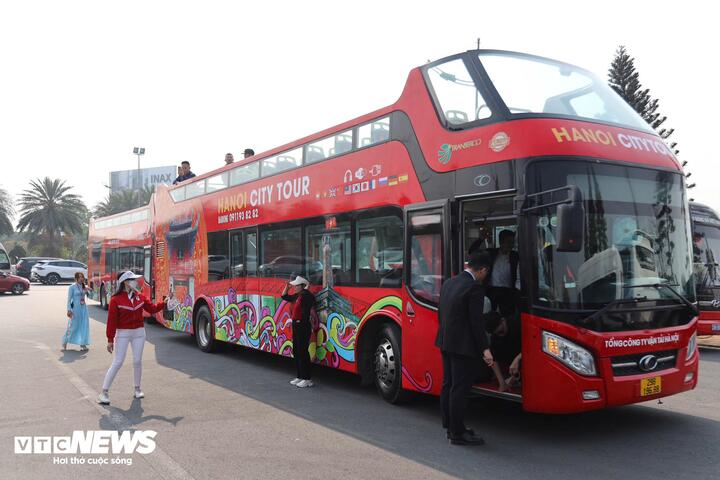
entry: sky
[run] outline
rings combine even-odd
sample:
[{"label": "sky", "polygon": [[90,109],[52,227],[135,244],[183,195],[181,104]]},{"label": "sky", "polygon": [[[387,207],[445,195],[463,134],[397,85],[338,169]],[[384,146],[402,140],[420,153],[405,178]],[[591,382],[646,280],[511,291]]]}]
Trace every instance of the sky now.
[{"label": "sky", "polygon": [[689,196],[720,210],[720,192],[714,183],[720,176],[720,166],[714,146],[719,98],[710,88],[720,73],[714,50],[720,43],[714,15],[702,3],[660,2],[412,1],[313,2],[161,1],[15,1],[0,1],[0,187],[16,196],[36,177],[64,178],[91,208],[108,194],[109,171],[137,168],[133,147],[146,147],[141,167],[176,165],[187,159],[197,174],[222,166],[226,151],[238,158],[247,146],[260,153],[395,102],[412,67],[475,47],[479,36],[482,48],[506,49],[541,55],[582,66],[604,77],[618,45],[625,45],[635,60],[642,84],[660,101],[660,111],[669,118],[665,125],[676,129],[673,136],[696,186]]}]

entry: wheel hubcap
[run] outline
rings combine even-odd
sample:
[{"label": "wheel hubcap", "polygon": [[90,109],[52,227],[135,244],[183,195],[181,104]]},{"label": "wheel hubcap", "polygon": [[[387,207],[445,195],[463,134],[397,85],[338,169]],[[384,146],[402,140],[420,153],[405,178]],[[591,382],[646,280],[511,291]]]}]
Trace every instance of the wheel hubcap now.
[{"label": "wheel hubcap", "polygon": [[210,333],[210,325],[208,321],[202,316],[199,321],[200,322],[199,329],[198,333],[201,345],[203,346],[207,346],[209,341]]},{"label": "wheel hubcap", "polygon": [[392,345],[389,340],[385,338],[378,346],[375,353],[375,367],[376,379],[383,388],[388,389],[393,385],[396,377],[396,360]]},{"label": "wheel hubcap", "polygon": [[13,291],[16,293],[22,293],[23,291],[23,287],[20,285],[16,285],[13,287]]}]

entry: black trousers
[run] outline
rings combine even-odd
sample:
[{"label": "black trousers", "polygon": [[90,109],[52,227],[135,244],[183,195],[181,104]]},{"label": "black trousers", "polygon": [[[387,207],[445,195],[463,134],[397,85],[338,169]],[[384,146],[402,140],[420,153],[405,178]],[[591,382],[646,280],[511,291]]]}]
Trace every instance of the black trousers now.
[{"label": "black trousers", "polygon": [[512,315],[517,311],[517,307],[519,300],[519,291],[513,288],[497,287],[487,287],[487,296],[490,298],[493,310],[498,311],[501,315],[506,317]]},{"label": "black trousers", "polygon": [[304,321],[292,321],[293,348],[293,355],[297,370],[297,378],[309,380],[311,377],[311,366],[310,355],[308,350],[311,334],[311,326],[310,322]]},{"label": "black trousers", "polygon": [[478,373],[479,359],[450,353],[442,352],[443,370],[444,374],[440,399],[443,427],[449,430],[450,434],[455,436],[463,433],[466,428],[464,422],[464,418],[469,392]]}]

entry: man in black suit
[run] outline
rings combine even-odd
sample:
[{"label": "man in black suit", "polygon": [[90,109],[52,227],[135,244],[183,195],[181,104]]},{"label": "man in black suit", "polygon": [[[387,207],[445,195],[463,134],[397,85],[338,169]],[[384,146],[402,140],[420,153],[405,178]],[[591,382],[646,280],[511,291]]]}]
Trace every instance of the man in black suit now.
[{"label": "man in black suit", "polygon": [[485,294],[482,284],[491,266],[491,259],[487,253],[474,253],[468,261],[468,269],[445,282],[441,289],[439,307],[439,326],[436,342],[442,353],[444,375],[440,400],[441,404],[443,427],[447,429],[451,444],[470,445],[481,445],[485,442],[464,425],[464,415],[469,393],[480,366],[480,357],[491,368],[493,360],[485,330],[484,298]]}]

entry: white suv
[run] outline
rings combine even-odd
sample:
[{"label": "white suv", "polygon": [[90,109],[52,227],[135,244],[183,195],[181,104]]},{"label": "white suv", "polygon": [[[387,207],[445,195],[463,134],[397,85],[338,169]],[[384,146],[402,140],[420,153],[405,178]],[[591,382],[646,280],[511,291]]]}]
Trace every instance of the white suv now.
[{"label": "white suv", "polygon": [[55,285],[62,280],[74,280],[74,274],[81,271],[87,279],[87,266],[80,262],[72,260],[46,260],[39,262],[32,267],[31,272],[31,279],[40,281],[45,284]]}]

